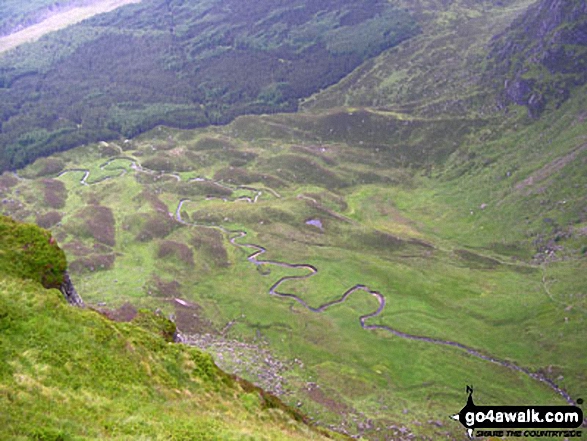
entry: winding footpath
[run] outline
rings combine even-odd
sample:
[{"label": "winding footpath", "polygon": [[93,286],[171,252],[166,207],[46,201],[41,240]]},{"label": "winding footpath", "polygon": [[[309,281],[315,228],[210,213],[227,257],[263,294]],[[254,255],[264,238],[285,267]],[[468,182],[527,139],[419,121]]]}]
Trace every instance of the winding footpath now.
[{"label": "winding footpath", "polygon": [[[310,305],[300,297],[294,294],[280,291],[281,285],[289,281],[307,279],[318,273],[318,269],[314,266],[309,264],[296,264],[272,260],[259,260],[259,257],[266,253],[267,249],[259,245],[248,243],[242,243],[236,242],[248,236],[244,230],[231,230],[219,225],[210,225],[186,222],[181,218],[181,212],[184,205],[192,201],[188,199],[181,199],[176,209],[174,218],[177,222],[187,226],[194,226],[219,230],[227,236],[231,244],[236,247],[254,251],[247,256],[247,260],[256,266],[269,265],[296,270],[307,270],[306,274],[280,277],[269,289],[269,294],[278,297],[295,301],[310,312],[321,313],[332,307],[343,303],[352,295],[359,292],[364,292],[374,297],[378,303],[377,310],[359,317],[360,326],[365,330],[384,331],[400,338],[455,348],[463,351],[472,356],[482,360],[487,361],[526,375],[534,380],[542,382],[562,397],[571,405],[577,405],[572,397],[549,378],[539,373],[532,372],[511,362],[487,355],[478,350],[457,342],[406,333],[385,325],[368,324],[367,320],[380,316],[386,305],[386,298],[380,293],[370,289],[367,285],[358,284],[345,291],[339,298],[316,307]],[[249,203],[256,203],[265,190],[277,198],[281,197],[277,192],[268,188],[255,188],[248,186],[230,187],[223,183],[204,178],[193,178],[187,182],[209,182],[229,190],[242,189],[256,193],[254,197],[243,196],[232,199],[209,196],[208,199],[220,199],[226,202],[232,202],[243,201]],[[126,157],[115,157],[100,166],[102,170],[108,165],[118,159],[131,161],[131,169],[136,171],[161,176],[168,175],[181,181],[180,175],[169,173],[162,173],[142,167],[134,158]],[[84,172],[83,178],[79,181],[83,185],[90,185],[86,182],[91,172],[86,169],[69,169],[62,172],[57,176],[62,176],[69,172]],[[299,199],[311,199],[300,194]]]}]

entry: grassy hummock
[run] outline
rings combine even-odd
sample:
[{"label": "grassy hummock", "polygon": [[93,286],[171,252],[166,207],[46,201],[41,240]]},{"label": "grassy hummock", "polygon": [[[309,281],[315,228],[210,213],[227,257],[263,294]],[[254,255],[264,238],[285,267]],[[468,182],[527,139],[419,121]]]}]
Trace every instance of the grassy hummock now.
[{"label": "grassy hummock", "polygon": [[0,216],[0,274],[5,274],[39,282],[46,288],[57,288],[63,283],[63,275],[66,269],[66,260],[65,255],[49,232],[31,224],[22,224],[4,216]]}]

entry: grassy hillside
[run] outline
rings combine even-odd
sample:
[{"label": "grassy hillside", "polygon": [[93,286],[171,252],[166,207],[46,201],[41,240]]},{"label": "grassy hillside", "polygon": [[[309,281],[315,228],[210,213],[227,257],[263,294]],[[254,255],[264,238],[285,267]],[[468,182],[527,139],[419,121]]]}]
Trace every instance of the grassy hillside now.
[{"label": "grassy hillside", "polygon": [[[20,266],[28,268],[19,274],[3,264],[0,268],[0,344],[0,437],[7,439],[65,440],[72,439],[171,439],[176,440],[211,439],[324,439],[324,435],[306,425],[304,416],[283,405],[280,401],[248,383],[226,374],[215,366],[210,356],[195,349],[170,342],[176,327],[166,319],[142,310],[131,323],[115,323],[92,310],[80,310],[68,305],[58,290],[44,288],[36,279],[45,272],[34,261],[19,259]],[[20,243],[35,244],[27,249],[31,254],[42,254],[31,234],[47,239],[47,233],[31,225],[22,225],[1,217],[0,257],[21,251]],[[56,261],[61,262],[62,253],[55,248]]]},{"label": "grassy hillside", "polygon": [[386,51],[372,61],[365,63],[342,81],[304,101],[300,107],[307,111],[327,109],[338,106],[366,106],[411,113],[416,115],[446,117],[450,116],[465,117],[469,116],[484,117],[494,115],[496,110],[495,89],[494,81],[481,80],[487,62],[486,57],[487,49],[493,37],[503,31],[536,0],[513,0],[502,2],[464,0],[447,2],[432,0],[415,0],[402,3],[422,26],[422,32],[414,38]]}]

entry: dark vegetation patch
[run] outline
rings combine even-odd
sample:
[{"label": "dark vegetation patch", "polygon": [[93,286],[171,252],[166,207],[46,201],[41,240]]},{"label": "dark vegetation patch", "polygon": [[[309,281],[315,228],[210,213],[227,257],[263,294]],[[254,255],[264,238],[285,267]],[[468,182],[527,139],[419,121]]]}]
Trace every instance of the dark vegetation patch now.
[{"label": "dark vegetation patch", "polygon": [[168,151],[173,149],[178,146],[174,139],[170,136],[165,139],[160,139],[155,141],[149,145],[149,150],[154,151]]},{"label": "dark vegetation patch", "polygon": [[147,201],[156,212],[161,213],[168,214],[168,208],[166,204],[154,193],[148,190],[144,189],[139,195],[138,197],[134,198],[136,200]]},{"label": "dark vegetation patch", "polygon": [[69,264],[69,268],[71,271],[76,273],[91,272],[111,269],[113,267],[116,257],[114,253],[107,254],[91,254],[87,256],[78,258],[74,260]]},{"label": "dark vegetation patch", "polygon": [[296,227],[303,225],[303,219],[304,215],[308,216],[308,213],[302,212],[294,214],[289,211],[277,208],[264,206],[253,204],[243,204],[230,207],[230,212],[218,212],[207,210],[198,210],[191,213],[190,217],[193,222],[204,225],[225,225],[227,217],[230,222],[235,222],[245,224],[260,224],[269,225],[273,223],[278,223],[287,224]]},{"label": "dark vegetation patch", "polygon": [[216,162],[214,155],[208,152],[202,151],[204,152],[198,152],[187,150],[185,154],[187,160],[197,168],[198,167],[203,168],[211,166]]},{"label": "dark vegetation patch", "polygon": [[353,170],[349,170],[346,174],[348,181],[351,185],[364,185],[373,184],[386,183],[401,184],[398,181],[387,176],[383,176],[375,172],[364,172]]},{"label": "dark vegetation patch", "polygon": [[389,234],[377,231],[371,232],[359,232],[351,233],[347,240],[350,246],[356,249],[376,251],[377,252],[392,252],[405,249],[406,245],[406,242],[396,237]]},{"label": "dark vegetation patch", "polygon": [[344,180],[331,171],[325,168],[316,162],[305,157],[291,154],[286,154],[273,157],[263,162],[260,167],[268,172],[276,174],[282,179],[295,183],[306,184],[313,184],[323,186],[327,188],[340,188],[347,185]]},{"label": "dark vegetation patch", "polygon": [[171,280],[167,281],[163,279],[160,275],[156,274],[152,274],[152,276],[145,288],[146,291],[149,296],[153,296],[169,298],[178,297],[181,295],[181,284],[176,280]]},{"label": "dark vegetation patch", "polygon": [[508,243],[496,242],[490,245],[490,249],[499,254],[510,257],[522,259],[526,259],[531,257],[533,253],[527,247],[520,243]]},{"label": "dark vegetation patch", "polygon": [[84,219],[87,231],[90,232],[96,241],[105,245],[112,247],[115,245],[115,222],[113,214],[109,207],[94,205],[84,208],[80,214],[80,218]]},{"label": "dark vegetation patch", "polygon": [[329,389],[329,394],[326,394],[317,384],[312,384],[307,388],[306,392],[309,398],[313,401],[325,407],[332,412],[338,415],[345,415],[354,410],[344,403],[343,402],[342,397],[337,393]]},{"label": "dark vegetation patch", "polygon": [[215,180],[221,181],[235,185],[246,185],[254,183],[262,183],[268,187],[273,188],[280,188],[287,185],[284,181],[270,174],[254,172],[240,167],[230,166],[232,167],[223,168],[217,171],[214,176]]},{"label": "dark vegetation patch", "polygon": [[157,255],[158,259],[165,259],[171,257],[179,260],[191,267],[195,266],[194,265],[194,261],[193,252],[186,244],[168,240],[166,240],[159,243]]},{"label": "dark vegetation patch", "polygon": [[189,243],[200,253],[204,254],[206,261],[211,262],[215,265],[221,267],[226,267],[230,265],[228,258],[228,254],[224,245],[224,237],[219,231],[209,228],[194,228],[192,231],[192,236]]},{"label": "dark vegetation patch", "polygon": [[44,196],[44,204],[54,209],[61,209],[65,207],[67,196],[67,190],[63,182],[55,179],[42,179],[39,183],[42,187],[43,192]]},{"label": "dark vegetation patch", "polygon": [[209,181],[201,181],[181,182],[175,181],[166,183],[164,187],[165,190],[183,197],[209,196],[222,197],[230,197],[232,194],[232,190],[230,189]]},{"label": "dark vegetation patch", "polygon": [[163,185],[168,182],[177,182],[176,178],[167,174],[151,173],[145,172],[141,172],[143,173],[138,173],[134,175],[137,182],[143,185]]},{"label": "dark vegetation patch", "polygon": [[460,249],[453,251],[458,257],[466,262],[468,266],[472,268],[483,269],[494,269],[501,265],[501,263],[494,259],[484,256],[465,250]]},{"label": "dark vegetation patch", "polygon": [[185,304],[181,304],[174,301],[175,313],[175,322],[179,331],[188,334],[197,334],[216,333],[213,323],[204,316],[203,309],[200,305],[190,302]]},{"label": "dark vegetation patch", "polygon": [[116,309],[112,309],[102,308],[98,309],[99,312],[110,320],[118,322],[129,322],[133,320],[137,316],[138,312],[136,308],[131,304],[127,302],[122,305]]},{"label": "dark vegetation patch", "polygon": [[[194,145],[188,146],[188,150],[185,155],[191,162],[200,166],[208,166],[218,162],[226,162],[235,167],[245,166],[251,162],[257,157],[256,153],[239,148],[226,142],[214,139],[204,138],[210,140],[204,144],[208,148],[195,149]],[[217,145],[213,148],[209,148],[209,144]],[[195,146],[200,145],[197,142]]]},{"label": "dark vegetation patch", "polygon": [[247,151],[239,150],[234,150],[226,153],[226,158],[228,161],[230,166],[235,167],[241,167],[246,165],[255,160],[257,156],[255,153]]},{"label": "dark vegetation patch", "polygon": [[134,219],[139,221],[142,225],[136,239],[143,242],[151,240],[155,238],[165,238],[180,225],[167,213],[155,212],[157,213],[141,214]]},{"label": "dark vegetation patch", "polygon": [[215,151],[220,150],[233,150],[234,146],[231,142],[225,139],[208,137],[207,136],[201,138],[194,143],[188,145],[188,149],[196,151],[207,151],[211,150]]},{"label": "dark vegetation patch", "polygon": [[110,158],[116,156],[120,154],[120,150],[116,147],[111,145],[100,145],[99,148],[99,152],[102,157],[106,158]]},{"label": "dark vegetation patch", "polygon": [[107,207],[96,205],[91,205],[77,212],[73,218],[66,226],[68,232],[76,237],[92,238],[93,240],[109,247],[115,246],[115,221],[111,209]]},{"label": "dark vegetation patch", "polygon": [[103,192],[89,191],[86,197],[86,201],[87,205],[100,205],[106,195],[106,192]]},{"label": "dark vegetation patch", "polygon": [[327,155],[327,151],[324,147],[318,146],[294,146],[289,149],[294,153],[298,153],[305,154],[313,158],[317,158],[329,166],[337,166],[337,161]]},{"label": "dark vegetation patch", "polygon": [[0,177],[0,191],[4,191],[9,189],[17,185],[18,183],[18,179],[14,176],[8,173],[3,173]]},{"label": "dark vegetation patch", "polygon": [[173,155],[169,153],[158,153],[154,156],[143,160],[142,165],[146,168],[152,170],[164,172],[183,172],[193,170],[193,165],[182,156],[184,155]]},{"label": "dark vegetation patch", "polygon": [[333,208],[339,211],[344,211],[348,208],[348,204],[346,202],[343,197],[331,193],[322,192],[324,193],[307,193],[304,195],[315,200],[319,203],[327,207]]},{"label": "dark vegetation patch", "polygon": [[43,228],[48,229],[58,224],[62,219],[62,215],[55,211],[50,211],[43,214],[36,214],[36,223],[39,227]]},{"label": "dark vegetation patch", "polygon": [[28,171],[23,174],[24,176],[33,178],[37,177],[54,176],[61,172],[65,166],[65,163],[62,159],[53,157],[47,158],[41,158],[37,159],[33,165],[31,166],[30,171]]},{"label": "dark vegetation patch", "polygon": [[[46,36],[43,41],[9,53],[0,60],[0,87],[4,91],[0,104],[0,119],[4,122],[0,139],[0,169],[19,168],[39,157],[91,142],[133,136],[159,125],[169,125],[184,128],[226,123],[239,115],[295,111],[299,100],[338,81],[366,60],[416,34],[418,26],[408,13],[383,0],[361,0],[351,3],[342,0],[279,2],[262,0],[244,5],[241,0],[211,1],[206,11],[201,3],[154,0],[100,15],[61,32]],[[49,59],[45,45],[53,46],[56,55]]]},{"label": "dark vegetation patch", "polygon": [[467,135],[488,123],[482,120],[452,118],[433,120],[401,120],[391,116],[377,114],[363,110],[350,112],[339,111],[324,115],[287,115],[278,117],[280,122],[296,128],[314,138],[327,139],[331,142],[345,143],[353,147],[337,153],[337,160],[341,162],[356,163],[379,167],[422,165],[442,161],[460,145]]},{"label": "dark vegetation patch", "polygon": [[75,256],[86,256],[93,253],[92,249],[79,240],[75,239],[61,247],[69,254]]}]

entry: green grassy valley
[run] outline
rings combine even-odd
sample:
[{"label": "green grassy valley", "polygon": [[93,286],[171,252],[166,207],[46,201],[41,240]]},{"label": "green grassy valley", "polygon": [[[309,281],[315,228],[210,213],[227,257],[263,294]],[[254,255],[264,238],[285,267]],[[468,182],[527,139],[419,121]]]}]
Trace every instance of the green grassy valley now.
[{"label": "green grassy valley", "polygon": [[[3,321],[12,334],[2,378],[0,399],[10,400],[7,436],[58,439],[59,434],[85,438],[207,439],[271,439],[325,436],[293,421],[301,410],[317,426],[373,440],[468,439],[462,426],[448,417],[465,405],[465,385],[474,384],[477,405],[564,405],[582,399],[587,382],[584,337],[587,327],[587,173],[587,87],[575,72],[538,76],[526,98],[512,103],[512,89],[488,77],[498,62],[499,42],[540,20],[551,1],[451,2],[420,1],[394,5],[412,18],[419,33],[377,55],[381,48],[335,85],[309,93],[297,112],[238,116],[229,124],[187,129],[160,125],[131,137],[108,137],[37,160],[21,169],[0,174],[1,213],[49,229],[66,256],[72,281],[88,305],[104,314],[67,307],[56,292],[26,281],[22,295],[31,312],[18,311],[15,285],[24,277],[43,283],[48,277],[34,277],[7,263]],[[95,365],[98,382],[74,372],[52,377],[53,362],[27,334],[45,319],[62,323],[46,333],[61,360],[109,360]],[[33,393],[65,403],[49,421],[39,406],[30,411],[36,428],[50,428],[46,438],[28,431],[21,413]],[[76,399],[89,415],[100,415],[100,409],[87,401],[102,388],[99,403],[117,403],[111,420],[107,412],[86,433],[77,428],[78,419],[66,417]],[[333,45],[348,41],[325,23],[350,11],[318,14],[304,21],[304,31],[330,28]],[[212,366],[212,358],[220,368],[272,392],[291,407],[274,410],[246,382],[224,374]],[[162,317],[173,320],[185,345],[163,343],[153,322],[169,325]],[[386,11],[362,19],[360,29],[370,35],[378,20]],[[121,390],[110,390],[109,364],[122,374]],[[568,35],[558,29],[582,29],[581,19],[575,27],[549,23],[548,36]],[[249,47],[282,43],[281,37],[260,42],[247,30]],[[519,49],[550,53],[551,39]],[[119,125],[135,114],[130,105],[112,117]],[[276,29],[289,8],[277,6],[270,29]],[[139,30],[144,11],[130,8],[118,13],[132,15]],[[551,17],[570,17],[574,12],[572,1]],[[97,329],[108,335],[96,343],[84,339]],[[79,351],[63,352],[73,338],[82,341]],[[59,249],[46,238],[38,242],[48,253]],[[61,256],[49,271],[60,276],[64,264]],[[34,371],[47,382],[25,381]],[[14,254],[1,254],[0,262],[14,262]],[[540,106],[536,108],[532,93],[540,93]],[[34,271],[48,268],[42,259]],[[213,31],[202,24],[201,36]],[[77,380],[83,393],[72,392]],[[71,327],[71,336],[56,332]],[[123,403],[114,398],[134,395]],[[113,19],[106,15],[92,23]]]}]

